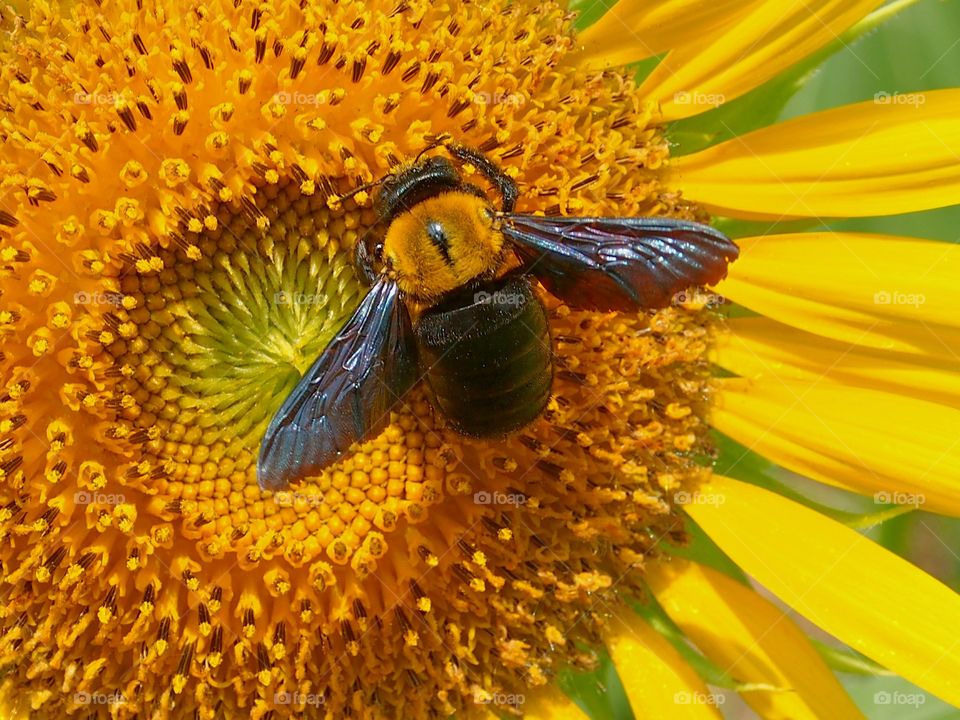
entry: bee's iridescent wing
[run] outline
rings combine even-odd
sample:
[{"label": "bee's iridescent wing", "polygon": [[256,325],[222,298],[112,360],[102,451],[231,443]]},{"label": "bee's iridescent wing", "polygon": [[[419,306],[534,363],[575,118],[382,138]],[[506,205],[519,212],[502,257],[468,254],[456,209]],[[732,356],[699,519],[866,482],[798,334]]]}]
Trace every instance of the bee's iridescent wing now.
[{"label": "bee's iridescent wing", "polygon": [[396,283],[385,276],[380,276],[352,316],[301,379],[271,420],[262,442],[257,465],[258,483],[262,489],[277,490],[306,475],[315,474],[341,457],[353,443],[374,437],[387,425],[391,408],[410,390],[416,379],[416,354],[409,315]]},{"label": "bee's iridescent wing", "polygon": [[501,217],[501,230],[512,243],[527,272],[533,274],[553,294],[573,307],[601,311],[634,311],[668,306],[676,293],[692,286],[715,284],[725,277],[728,264],[738,257],[738,247],[722,233],[704,224],[670,218],[646,217],[621,218],[593,217],[548,217],[508,214]]}]

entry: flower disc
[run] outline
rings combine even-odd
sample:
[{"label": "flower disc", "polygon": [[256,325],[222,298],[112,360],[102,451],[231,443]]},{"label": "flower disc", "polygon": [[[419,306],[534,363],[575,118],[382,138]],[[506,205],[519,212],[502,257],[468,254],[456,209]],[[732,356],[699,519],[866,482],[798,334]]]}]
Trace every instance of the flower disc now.
[{"label": "flower disc", "polygon": [[351,263],[353,245],[376,224],[366,192],[342,203],[340,194],[385,175],[443,135],[481,149],[520,183],[522,212],[704,217],[658,184],[667,146],[627,74],[581,71],[564,59],[573,44],[568,15],[556,4],[435,5],[431,3],[130,2],[75,4],[66,18],[39,2],[4,52],[2,195],[0,479],[2,693],[43,716],[202,717],[234,716],[439,717],[495,707],[512,712],[563,666],[588,667],[609,607],[638,586],[644,560],[663,538],[682,537],[674,499],[701,478],[711,383],[706,358],[713,315],[695,302],[632,316],[574,311],[546,295],[556,362],[553,396],[543,417],[507,439],[466,439],[449,430],[418,387],[399,405],[386,430],[339,463],[274,495],[256,487],[255,458],[269,418],[366,292]]}]

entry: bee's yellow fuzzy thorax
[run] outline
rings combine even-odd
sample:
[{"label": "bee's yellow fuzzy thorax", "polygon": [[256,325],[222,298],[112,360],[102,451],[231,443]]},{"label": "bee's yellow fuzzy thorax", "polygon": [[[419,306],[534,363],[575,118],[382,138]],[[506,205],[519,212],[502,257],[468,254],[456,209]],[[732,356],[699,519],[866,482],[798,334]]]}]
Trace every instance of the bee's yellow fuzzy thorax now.
[{"label": "bee's yellow fuzzy thorax", "polygon": [[[389,227],[384,240],[384,257],[397,276],[398,284],[404,293],[421,300],[429,301],[464,284],[477,276],[496,270],[502,257],[503,237],[494,227],[493,215],[487,200],[465,192],[449,192],[422,202],[395,218]],[[444,237],[440,242],[436,238],[438,232]]]}]

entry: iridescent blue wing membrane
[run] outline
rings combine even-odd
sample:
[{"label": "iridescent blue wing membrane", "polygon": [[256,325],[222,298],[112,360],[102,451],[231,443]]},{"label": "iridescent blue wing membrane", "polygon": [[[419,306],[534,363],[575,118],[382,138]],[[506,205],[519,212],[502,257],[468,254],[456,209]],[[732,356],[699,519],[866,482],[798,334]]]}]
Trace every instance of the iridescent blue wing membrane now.
[{"label": "iridescent blue wing membrane", "polygon": [[669,218],[647,217],[618,218],[612,217],[549,217],[509,214],[501,217],[501,230],[512,243],[527,272],[534,275],[554,295],[573,307],[598,311],[632,311],[665,307],[670,304],[675,294],[689,287],[716,284],[726,275],[727,267],[739,254],[738,247],[721,232],[700,223]]},{"label": "iridescent blue wing membrane", "polygon": [[374,437],[386,427],[391,409],[412,387],[416,379],[416,354],[409,315],[395,282],[384,275],[379,277],[354,313],[302,378],[271,420],[261,445],[257,467],[258,483],[263,490],[283,489],[293,480],[317,473],[343,455],[353,443]]}]

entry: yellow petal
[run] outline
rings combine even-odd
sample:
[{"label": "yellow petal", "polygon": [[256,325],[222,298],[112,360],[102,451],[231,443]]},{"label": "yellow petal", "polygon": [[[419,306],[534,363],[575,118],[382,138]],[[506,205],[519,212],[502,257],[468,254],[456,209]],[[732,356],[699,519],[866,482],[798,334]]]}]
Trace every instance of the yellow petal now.
[{"label": "yellow petal", "polygon": [[579,66],[595,69],[626,65],[636,61],[693,43],[701,46],[705,37],[713,37],[723,33],[727,27],[757,3],[740,0],[621,0],[612,7],[595,23],[577,37],[582,50],[571,57]]},{"label": "yellow petal", "polygon": [[720,715],[716,708],[722,696],[711,693],[695,671],[690,668],[671,644],[635,613],[626,610],[612,620],[605,641],[622,682],[636,718],[670,718],[674,720],[719,720]]},{"label": "yellow petal", "polygon": [[747,218],[822,217],[854,217],[895,214],[947,206],[957,202],[960,190],[960,90],[950,89],[888,97],[808,115],[741,136],[703,151],[672,160],[668,183],[715,214]]},{"label": "yellow petal", "polygon": [[960,277],[960,248],[957,244],[878,235],[827,232],[740,239],[741,258],[731,265],[727,279],[718,286],[719,293],[757,312],[798,328],[853,344],[946,359],[954,364],[960,355],[960,315],[957,311],[956,277]]},{"label": "yellow petal", "polygon": [[899,353],[854,345],[805,332],[764,317],[746,317],[728,320],[725,331],[718,336],[713,360],[719,365],[741,376],[773,382],[780,380],[796,380],[811,382],[824,378],[828,381],[913,397],[960,408],[960,366],[955,359],[938,361],[933,358],[922,358],[915,354]]},{"label": "yellow petal", "polygon": [[684,508],[702,528],[738,565],[793,609],[845,643],[922,688],[957,706],[960,700],[960,595],[913,565],[847,527],[768,490],[717,475],[700,490],[723,501],[691,504]]},{"label": "yellow petal", "polygon": [[523,713],[524,720],[589,720],[589,716],[580,709],[573,700],[558,690],[552,690],[539,692],[528,700],[518,704]]},{"label": "yellow petal", "polygon": [[775,2],[754,2],[734,18],[735,25],[702,35],[700,42],[686,44],[668,54],[641,86],[641,91],[661,103],[665,119],[672,120],[703,112],[743,94],[779,74],[785,69],[827,44],[837,39],[839,35],[881,4],[883,0],[779,0]]},{"label": "yellow petal", "polygon": [[806,718],[862,718],[861,714],[803,632],[781,609],[746,586],[710,568],[677,558],[647,571],[647,579],[656,597],[671,618],[706,656],[740,682],[772,685],[782,691],[749,691],[740,694],[764,719],[800,720]]},{"label": "yellow petal", "polygon": [[912,398],[825,381],[804,382],[725,379],[712,416],[713,426],[758,453],[794,471],[823,482],[875,497],[876,501],[918,506],[933,512],[960,516],[960,436],[960,410]]}]

